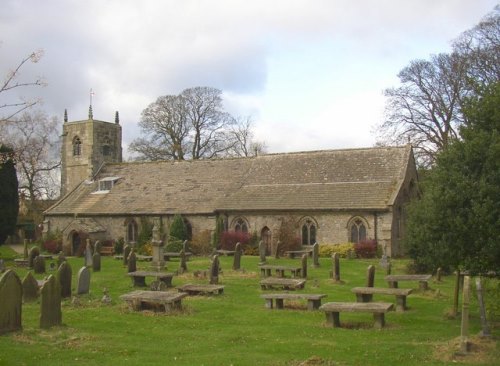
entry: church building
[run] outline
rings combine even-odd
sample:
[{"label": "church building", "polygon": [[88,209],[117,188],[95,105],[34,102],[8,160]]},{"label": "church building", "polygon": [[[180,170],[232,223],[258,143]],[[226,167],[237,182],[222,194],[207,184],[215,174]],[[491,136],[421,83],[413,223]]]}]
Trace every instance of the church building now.
[{"label": "church building", "polygon": [[88,120],[69,122],[65,114],[62,149],[61,199],[45,212],[44,228],[46,232],[57,230],[63,234],[63,248],[66,254],[75,253],[83,237],[93,240],[116,240],[123,237],[126,242],[135,242],[143,222],[159,222],[166,233],[174,215],[181,214],[191,234],[215,230],[217,218],[222,217],[226,230],[253,232],[272,249],[276,244],[280,228],[284,220],[292,221],[298,237],[303,245],[319,244],[338,244],[374,238],[390,257],[405,254],[400,242],[405,232],[405,206],[417,193],[417,171],[411,146],[362,148],[269,154],[246,158],[180,161],[122,162],[121,129],[117,112],[114,123],[94,120],[90,109]]}]

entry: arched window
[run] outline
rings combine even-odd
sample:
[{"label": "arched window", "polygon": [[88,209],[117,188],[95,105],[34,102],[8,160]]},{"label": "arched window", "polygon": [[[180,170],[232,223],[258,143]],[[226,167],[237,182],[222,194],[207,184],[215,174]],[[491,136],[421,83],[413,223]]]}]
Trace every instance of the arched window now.
[{"label": "arched window", "polygon": [[131,219],[133,220],[129,220],[126,225],[127,229],[126,236],[126,240],[128,243],[133,242],[137,242],[138,230],[138,226],[135,220]]},{"label": "arched window", "polygon": [[73,156],[80,156],[81,154],[81,141],[79,137],[75,137],[73,140]]},{"label": "arched window", "polygon": [[312,219],[308,218],[303,222],[301,229],[302,243],[302,245],[312,245],[316,243],[316,225],[315,223]]},{"label": "arched window", "polygon": [[104,140],[104,142],[102,148],[102,152],[103,156],[107,156],[111,155],[111,146],[110,148],[111,143],[109,138],[107,136]]},{"label": "arched window", "polygon": [[248,233],[248,226],[245,220],[241,218],[238,218],[235,223],[234,226],[234,231],[237,232],[241,232]]},{"label": "arched window", "polygon": [[350,228],[350,239],[349,241],[353,243],[358,243],[366,239],[366,227],[363,221],[359,218],[355,218],[351,223]]}]

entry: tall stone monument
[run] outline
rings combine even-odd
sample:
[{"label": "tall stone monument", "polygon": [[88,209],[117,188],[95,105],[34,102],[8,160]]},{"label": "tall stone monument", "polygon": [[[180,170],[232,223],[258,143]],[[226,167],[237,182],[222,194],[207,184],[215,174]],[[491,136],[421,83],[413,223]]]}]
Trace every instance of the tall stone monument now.
[{"label": "tall stone monument", "polygon": [[164,253],[163,250],[164,244],[160,237],[159,223],[156,219],[152,231],[152,257],[151,268],[156,271],[162,271],[165,267]]}]

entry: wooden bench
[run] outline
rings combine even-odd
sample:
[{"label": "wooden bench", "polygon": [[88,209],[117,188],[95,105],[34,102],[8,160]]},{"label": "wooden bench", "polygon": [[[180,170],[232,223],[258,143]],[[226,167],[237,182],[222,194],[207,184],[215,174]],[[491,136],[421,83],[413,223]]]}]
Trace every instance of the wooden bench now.
[{"label": "wooden bench", "polygon": [[385,276],[385,280],[387,281],[390,288],[398,288],[398,282],[403,281],[418,281],[420,289],[425,290],[429,289],[428,288],[428,282],[432,277],[432,275],[425,274],[423,275],[389,275]]},{"label": "wooden bench", "polygon": [[269,277],[260,281],[261,288],[264,290],[269,289],[280,288],[286,290],[291,290],[300,289],[304,288],[306,281],[305,279],[295,279],[281,278]]},{"label": "wooden bench", "polygon": [[211,285],[209,284],[207,285],[186,284],[181,286],[177,287],[178,291],[187,293],[188,295],[213,294],[223,294],[224,290],[224,286],[220,285]]},{"label": "wooden bench", "polygon": [[278,276],[282,278],[285,277],[285,271],[290,271],[292,276],[295,277],[300,277],[301,269],[301,267],[292,267],[276,265],[260,265],[259,267],[261,271],[261,275],[264,276],[270,276],[272,275],[272,271],[275,270],[275,272]]},{"label": "wooden bench", "polygon": [[132,310],[138,311],[146,309],[161,310],[169,312],[173,309],[181,309],[182,307],[181,300],[189,294],[169,291],[147,291],[137,290],[130,293],[119,296],[122,300],[126,301],[129,306]]},{"label": "wooden bench", "polygon": [[374,294],[393,295],[396,297],[396,311],[406,311],[406,302],[407,296],[414,290],[410,289],[390,288],[362,287],[356,287],[351,289],[352,292],[356,294],[357,300],[359,302],[371,302]]},{"label": "wooden bench", "polygon": [[313,250],[312,248],[310,249],[306,249],[289,251],[285,251],[285,253],[289,258],[293,258],[298,257],[300,258],[303,254],[312,255]]},{"label": "wooden bench", "polygon": [[[165,252],[163,253],[164,257],[165,262],[166,261],[170,261],[171,258],[180,258],[180,252]],[[189,260],[189,257],[193,254],[190,252],[186,252],[185,254],[186,260]]]},{"label": "wooden bench", "polygon": [[100,255],[111,256],[114,254],[114,247],[112,246],[101,246],[100,251]]},{"label": "wooden bench", "polygon": [[302,294],[276,293],[271,294],[264,294],[260,296],[266,300],[266,308],[273,309],[273,300],[275,300],[277,310],[278,309],[284,309],[284,300],[290,300],[307,299],[307,310],[314,310],[319,309],[321,303],[321,299],[327,296],[326,294]]},{"label": "wooden bench", "polygon": [[149,271],[137,271],[128,273],[128,276],[132,277],[132,281],[134,286],[139,287],[146,287],[145,277],[154,277],[158,281],[164,282],[167,287],[172,287],[172,278],[174,275],[174,273],[169,273]]},{"label": "wooden bench", "polygon": [[385,325],[385,314],[393,308],[393,303],[370,303],[348,302],[330,302],[321,306],[319,309],[325,312],[327,323],[333,327],[341,327],[339,314],[342,312],[366,312],[373,313],[374,322],[374,327],[379,328],[383,328]]}]

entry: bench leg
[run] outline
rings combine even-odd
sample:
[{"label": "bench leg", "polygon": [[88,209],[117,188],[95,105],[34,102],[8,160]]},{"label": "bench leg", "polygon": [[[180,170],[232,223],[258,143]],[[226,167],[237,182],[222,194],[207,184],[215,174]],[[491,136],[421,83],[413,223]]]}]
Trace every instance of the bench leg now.
[{"label": "bench leg", "polygon": [[340,321],[339,312],[326,312],[325,314],[326,316],[327,324],[335,328],[339,328],[341,325],[340,326]]},{"label": "bench leg", "polygon": [[424,290],[428,290],[428,282],[426,281],[420,281],[419,284],[420,289],[426,291]]},{"label": "bench leg", "polygon": [[172,288],[172,277],[164,277],[166,278],[162,278],[161,281],[166,284],[166,286],[170,288],[171,286]]},{"label": "bench leg", "polygon": [[273,307],[273,299],[265,299],[266,302],[265,307],[269,309],[272,309]]},{"label": "bench leg", "polygon": [[406,296],[396,296],[396,311],[401,312],[405,311],[406,309]]},{"label": "bench leg", "polygon": [[266,275],[267,277],[271,277],[272,276],[271,271],[271,269],[266,269]]},{"label": "bench leg", "polygon": [[357,302],[370,302],[372,301],[373,295],[371,294],[363,294],[357,293],[356,295],[357,299]]},{"label": "bench leg", "polygon": [[146,285],[145,281],[145,277],[135,276],[133,278],[133,285],[136,287],[145,287]]},{"label": "bench leg", "polygon": [[385,325],[385,314],[383,313],[374,313],[373,316],[375,322],[374,325],[375,328],[383,328]]},{"label": "bench leg", "polygon": [[284,299],[276,298],[276,308],[279,309],[283,309],[284,307]]},{"label": "bench leg", "polygon": [[398,282],[396,281],[390,281],[388,282],[389,288],[398,288]]},{"label": "bench leg", "polygon": [[309,299],[308,302],[307,306],[308,310],[314,310],[318,309],[321,305],[321,299],[317,300],[313,300]]},{"label": "bench leg", "polygon": [[276,272],[278,276],[278,277],[283,278],[285,277],[284,272],[284,270],[281,270],[277,269]]}]

